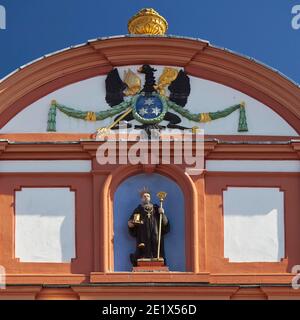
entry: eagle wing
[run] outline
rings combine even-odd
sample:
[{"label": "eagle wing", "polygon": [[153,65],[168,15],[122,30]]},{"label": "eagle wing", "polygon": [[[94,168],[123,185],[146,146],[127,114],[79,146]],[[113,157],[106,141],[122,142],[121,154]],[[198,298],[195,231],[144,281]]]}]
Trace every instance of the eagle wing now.
[{"label": "eagle wing", "polygon": [[156,89],[159,93],[160,94],[164,96],[166,95],[165,88],[169,85],[177,78],[178,74],[178,70],[174,68],[166,67],[165,67],[159,79],[158,84],[156,87]]},{"label": "eagle wing", "polygon": [[127,90],[125,91],[125,95],[128,96],[137,94],[141,89],[141,80],[137,74],[132,71],[133,70],[128,69],[127,71],[124,71],[124,82],[127,86]]},{"label": "eagle wing", "polygon": [[109,72],[105,81],[106,89],[106,96],[105,98],[107,103],[112,107],[117,105],[123,102],[124,100],[124,92],[123,92],[127,87],[125,83],[120,78],[118,70],[115,68]]},{"label": "eagle wing", "polygon": [[170,94],[169,99],[179,105],[183,107],[186,105],[188,97],[190,93],[191,88],[190,87],[190,80],[185,71],[181,70],[180,70],[175,80],[170,84],[168,88],[170,92]]}]

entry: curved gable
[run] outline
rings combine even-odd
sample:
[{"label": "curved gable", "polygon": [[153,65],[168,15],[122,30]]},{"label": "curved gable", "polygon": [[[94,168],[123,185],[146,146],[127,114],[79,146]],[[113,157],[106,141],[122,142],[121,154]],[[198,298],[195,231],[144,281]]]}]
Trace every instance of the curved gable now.
[{"label": "curved gable", "polygon": [[[47,108],[51,98],[69,90],[71,84],[76,87],[80,83],[84,85],[86,79],[91,82],[95,80],[99,82],[99,92],[95,92],[94,97],[99,97],[99,104],[103,99],[103,82],[108,71],[115,67],[140,65],[144,63],[173,66],[184,68],[191,78],[192,90],[188,109],[206,108],[200,111],[217,111],[220,103],[224,99],[224,108],[228,102],[240,99],[246,100],[249,119],[257,117],[253,124],[256,129],[248,134],[275,135],[298,135],[300,128],[299,115],[300,90],[295,84],[268,68],[244,57],[211,46],[206,42],[197,40],[169,37],[121,37],[108,39],[92,41],[84,45],[51,55],[25,67],[3,80],[0,84],[0,126],[3,133],[16,131],[14,124],[30,110],[36,108],[40,111],[41,103]],[[212,134],[232,134],[230,119],[224,119],[221,126],[213,123],[205,126],[205,130]],[[79,127],[74,126],[69,130],[62,127],[62,132],[88,132],[95,129],[92,125],[80,124]],[[263,130],[255,127],[261,119],[261,126],[268,129],[268,122],[272,124],[273,131]],[[73,94],[69,94],[69,100],[61,101],[69,105],[73,103]],[[82,107],[88,106],[88,100],[85,104],[81,99]],[[26,132],[26,128],[20,127],[19,132]],[[211,99],[206,93],[211,91]],[[210,102],[213,109],[208,110]],[[206,98],[202,99],[201,90]],[[83,93],[77,91],[78,97]],[[215,124],[215,130],[210,130]]]}]

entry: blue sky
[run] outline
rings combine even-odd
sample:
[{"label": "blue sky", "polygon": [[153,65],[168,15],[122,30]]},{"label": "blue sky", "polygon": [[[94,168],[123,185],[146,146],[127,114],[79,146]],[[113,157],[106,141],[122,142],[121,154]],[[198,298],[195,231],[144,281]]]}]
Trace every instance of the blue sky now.
[{"label": "blue sky", "polygon": [[300,30],[293,30],[291,23],[293,16],[291,12],[294,5],[300,5],[300,0],[186,0],[182,1],[160,0],[55,0],[0,0],[0,4],[6,8],[6,30],[0,30],[0,78],[19,67],[45,54],[98,37],[127,34],[127,20],[140,9],[144,7],[153,7],[165,17],[169,24],[169,34],[187,36],[204,39],[217,46],[224,47],[259,60],[283,73],[300,84]]}]

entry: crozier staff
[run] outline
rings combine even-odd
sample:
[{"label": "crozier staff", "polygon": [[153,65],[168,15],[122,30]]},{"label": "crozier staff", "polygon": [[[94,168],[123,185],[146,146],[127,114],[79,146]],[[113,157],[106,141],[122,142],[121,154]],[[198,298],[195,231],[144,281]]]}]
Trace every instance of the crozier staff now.
[{"label": "crozier staff", "polygon": [[159,257],[165,260],[164,243],[164,236],[170,229],[170,225],[167,217],[164,212],[164,209],[156,204],[151,204],[151,193],[145,188],[140,192],[141,199],[141,203],[133,212],[128,221],[128,228],[131,235],[136,238],[136,252],[130,255],[130,260],[135,267],[138,259],[150,259],[157,260],[158,254],[158,246],[160,241],[160,252]]}]

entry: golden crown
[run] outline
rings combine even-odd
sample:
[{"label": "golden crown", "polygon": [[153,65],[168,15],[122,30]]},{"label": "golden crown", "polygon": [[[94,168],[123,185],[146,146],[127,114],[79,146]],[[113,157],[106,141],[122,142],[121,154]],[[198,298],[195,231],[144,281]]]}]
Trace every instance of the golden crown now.
[{"label": "golden crown", "polygon": [[157,12],[151,8],[144,8],[131,18],[128,23],[128,30],[130,34],[143,35],[164,35],[168,28],[168,24],[164,17],[163,17]]},{"label": "golden crown", "polygon": [[143,189],[139,190],[140,196],[141,197],[146,193],[151,195],[151,191],[146,187],[143,187]]}]

